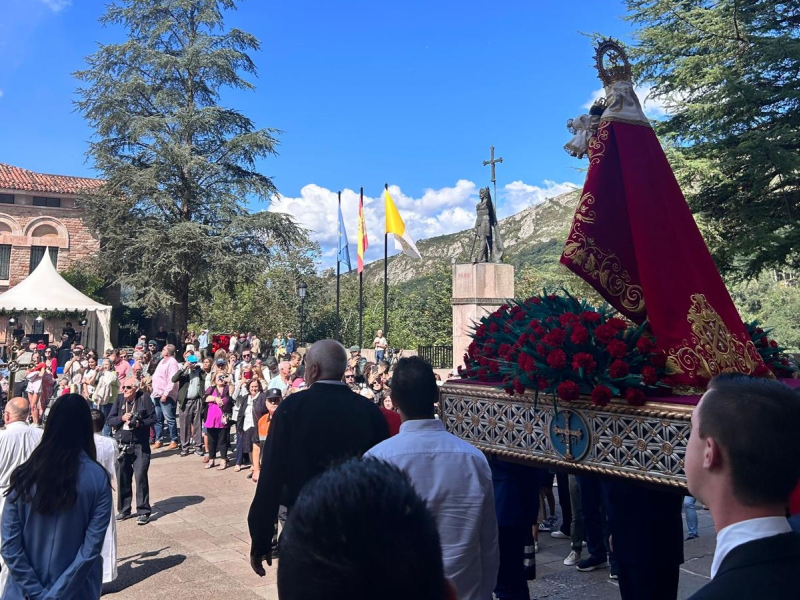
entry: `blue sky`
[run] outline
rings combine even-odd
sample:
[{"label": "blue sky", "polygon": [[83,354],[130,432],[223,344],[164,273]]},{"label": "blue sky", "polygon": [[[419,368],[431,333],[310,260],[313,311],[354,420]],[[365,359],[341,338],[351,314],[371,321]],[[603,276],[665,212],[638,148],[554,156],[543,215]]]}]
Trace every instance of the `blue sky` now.
[{"label": "blue sky", "polygon": [[[281,128],[279,156],[263,161],[262,172],[272,176],[282,196],[271,209],[291,212],[312,231],[327,253],[336,252],[335,191],[344,189],[343,208],[350,238],[354,240],[357,187],[365,186],[371,243],[377,246],[382,234],[381,186],[387,181],[413,236],[426,237],[471,226],[478,188],[489,183],[489,169],[481,165],[493,144],[504,161],[497,169],[500,215],[511,213],[582,183],[581,162],[568,156],[561,148],[569,138],[564,122],[580,113],[600,87],[593,65],[593,46],[581,32],[598,32],[628,41],[631,26],[623,20],[624,8],[619,0],[556,2],[516,0],[489,3],[484,0],[378,2],[374,1],[246,0],[227,16],[227,25],[247,30],[259,38],[263,48],[253,56],[259,70],[255,92],[228,93],[224,100],[252,118],[258,126]],[[70,76],[99,43],[122,42],[122,31],[102,28],[97,21],[106,3],[100,0],[3,0],[4,12],[0,25],[0,78],[0,161],[41,172],[96,176],[83,157],[91,132],[72,105],[76,81]]]}]

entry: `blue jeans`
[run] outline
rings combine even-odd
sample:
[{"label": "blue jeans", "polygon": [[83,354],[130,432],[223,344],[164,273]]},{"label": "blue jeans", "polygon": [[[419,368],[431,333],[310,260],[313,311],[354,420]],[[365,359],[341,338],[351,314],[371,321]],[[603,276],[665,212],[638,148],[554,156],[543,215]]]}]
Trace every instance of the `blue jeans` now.
[{"label": "blue jeans", "polygon": [[689,537],[698,537],[698,520],[696,510],[696,499],[691,496],[686,496],[684,499],[683,506],[686,518],[686,522],[688,534]]},{"label": "blue jeans", "polygon": [[163,432],[164,416],[162,406],[159,398],[153,398],[155,415],[156,421],[155,419],[154,428],[155,432],[154,441],[161,441],[162,436]]},{"label": "blue jeans", "polygon": [[384,356],[385,350],[383,349],[376,349],[375,353],[375,357],[376,363],[380,362],[384,360]]},{"label": "blue jeans", "polygon": [[107,420],[113,406],[112,402],[104,405],[99,405],[98,408],[104,416],[106,423],[103,428],[102,435],[108,437],[112,437],[111,427],[108,425]]},{"label": "blue jeans", "polygon": [[[177,408],[175,399],[169,399],[165,402],[161,402],[159,398],[157,400],[156,408],[157,414],[159,405],[168,430],[170,442],[179,443],[179,438],[176,420],[176,412]],[[160,433],[163,433],[163,425],[159,426],[160,424],[157,420],[156,427],[156,438],[157,440],[161,439]]]}]

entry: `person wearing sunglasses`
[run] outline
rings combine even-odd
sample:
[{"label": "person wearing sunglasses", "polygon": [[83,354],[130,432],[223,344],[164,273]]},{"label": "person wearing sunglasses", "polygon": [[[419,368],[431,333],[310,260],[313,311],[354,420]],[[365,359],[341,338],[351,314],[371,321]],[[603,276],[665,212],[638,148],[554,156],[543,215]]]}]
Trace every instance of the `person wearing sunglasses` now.
[{"label": "person wearing sunglasses", "polygon": [[343,382],[355,392],[360,392],[360,387],[356,384],[355,379],[355,374],[353,370],[348,368],[345,372],[343,378]]},{"label": "person wearing sunglasses", "polygon": [[154,405],[149,393],[139,389],[139,382],[131,377],[122,381],[121,392],[114,403],[107,420],[108,425],[113,428],[119,451],[116,468],[118,487],[116,521],[122,521],[131,517],[131,508],[133,496],[133,479],[136,484],[136,498],[137,524],[144,525],[149,522],[151,512],[148,475],[151,453],[149,442],[149,431],[156,421]]}]

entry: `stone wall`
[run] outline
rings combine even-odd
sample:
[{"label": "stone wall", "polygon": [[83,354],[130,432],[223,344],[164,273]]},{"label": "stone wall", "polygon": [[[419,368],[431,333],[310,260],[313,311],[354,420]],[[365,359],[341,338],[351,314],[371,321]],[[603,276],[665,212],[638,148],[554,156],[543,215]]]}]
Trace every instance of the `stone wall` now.
[{"label": "stone wall", "polygon": [[65,270],[73,263],[87,260],[96,255],[99,249],[99,243],[91,234],[82,219],[82,210],[75,208],[50,208],[21,205],[0,204],[0,244],[8,244],[12,245],[9,280],[0,280],[0,292],[7,290],[23,280],[29,273],[31,246],[58,246],[58,258],[56,267],[59,272]]}]

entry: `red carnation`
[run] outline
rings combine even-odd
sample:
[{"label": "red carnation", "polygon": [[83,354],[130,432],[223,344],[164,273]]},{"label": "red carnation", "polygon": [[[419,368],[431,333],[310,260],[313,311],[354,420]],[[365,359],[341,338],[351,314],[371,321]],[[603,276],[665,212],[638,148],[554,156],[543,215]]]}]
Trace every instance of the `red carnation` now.
[{"label": "red carnation", "polygon": [[777,341],[773,340],[771,341],[770,342],[770,347],[773,348],[778,348],[778,344]]},{"label": "red carnation", "polygon": [[615,360],[610,364],[609,369],[609,373],[612,378],[616,379],[626,377],[629,373],[629,365],[625,361],[619,360]]},{"label": "red carnation", "polygon": [[526,343],[528,339],[528,335],[527,333],[523,333],[519,336],[517,344],[522,345]]},{"label": "red carnation", "polygon": [[591,372],[597,365],[597,364],[592,355],[588,353],[576,353],[573,357],[572,365],[573,369],[577,371],[578,369],[583,368],[587,372]]},{"label": "red carnation", "polygon": [[584,344],[588,342],[589,337],[589,333],[587,328],[580,324],[574,326],[570,339],[572,343],[577,344]]},{"label": "red carnation", "polygon": [[552,347],[558,348],[564,343],[565,339],[565,331],[559,328],[554,328],[544,337],[543,341],[548,345]]},{"label": "red carnation", "polygon": [[760,364],[755,369],[753,372],[753,376],[758,377],[766,377],[770,375],[771,371],[766,365]]},{"label": "red carnation", "polygon": [[656,384],[658,380],[657,372],[655,368],[651,366],[644,366],[642,369],[642,380],[644,384],[651,386]]},{"label": "red carnation", "polygon": [[550,351],[547,355],[546,361],[549,366],[554,369],[558,370],[562,369],[566,366],[567,358],[565,352],[559,349]]},{"label": "red carnation", "polygon": [[537,297],[533,297],[528,300],[531,304],[537,305],[541,303],[541,298]]},{"label": "red carnation", "polygon": [[575,314],[570,312],[566,312],[559,316],[559,321],[563,328],[572,323],[576,321],[579,321],[579,317]]},{"label": "red carnation", "polygon": [[650,357],[649,361],[652,366],[658,369],[665,367],[667,362],[667,356],[665,352],[661,351],[654,354]]},{"label": "red carnation", "polygon": [[615,358],[623,358],[628,354],[627,345],[623,340],[615,339],[608,343],[607,349],[610,355]]},{"label": "red carnation", "polygon": [[476,337],[484,337],[486,333],[486,328],[485,324],[481,324],[476,328],[476,332],[475,333]]},{"label": "red carnation", "polygon": [[755,329],[755,332],[758,334],[763,334],[764,332],[765,331],[761,328],[759,327]]},{"label": "red carnation", "polygon": [[603,324],[596,327],[594,331],[597,341],[602,344],[608,344],[611,340],[615,338],[617,331],[611,326],[607,324]]},{"label": "red carnation", "polygon": [[632,406],[643,406],[645,399],[645,395],[641,390],[634,388],[628,388],[625,392],[624,397],[628,404]]},{"label": "red carnation", "polygon": [[578,399],[580,392],[578,385],[574,382],[569,380],[561,383],[556,387],[557,395],[562,399],[566,401],[570,401]]},{"label": "red carnation", "polygon": [[644,337],[640,337],[636,344],[636,348],[641,354],[646,355],[652,352],[655,348],[655,344],[648,338]]},{"label": "red carnation", "polygon": [[523,311],[519,310],[517,312],[513,313],[513,320],[516,321],[521,321],[525,319],[526,315]]},{"label": "red carnation", "polygon": [[479,369],[477,373],[478,380],[481,381],[487,381],[488,377],[488,371],[484,369]]},{"label": "red carnation", "polygon": [[490,333],[494,333],[498,332],[498,326],[496,322],[492,321],[489,325],[489,329],[488,327]]},{"label": "red carnation", "polygon": [[538,344],[536,347],[536,352],[540,355],[544,356],[547,352],[547,351],[546,347],[542,344]]},{"label": "red carnation", "polygon": [[521,383],[519,379],[515,378],[513,382],[513,389],[519,394],[523,394],[525,391],[525,386]]},{"label": "red carnation", "polygon": [[619,318],[614,317],[610,319],[605,323],[613,328],[617,331],[621,331],[627,329],[627,323],[623,320]]},{"label": "red carnation", "polygon": [[580,319],[584,322],[590,324],[595,324],[599,323],[601,319],[601,315],[599,313],[592,311],[585,311],[580,314]]},{"label": "red carnation", "polygon": [[489,369],[491,373],[499,373],[500,367],[499,368],[499,363],[496,361],[491,361],[489,364]]},{"label": "red carnation", "polygon": [[610,401],[612,397],[612,393],[610,389],[603,385],[598,385],[593,389],[591,393],[591,397],[592,403],[596,406],[606,406]]},{"label": "red carnation", "polygon": [[553,301],[557,299],[557,295],[553,294],[551,294],[547,296],[548,300]]}]

